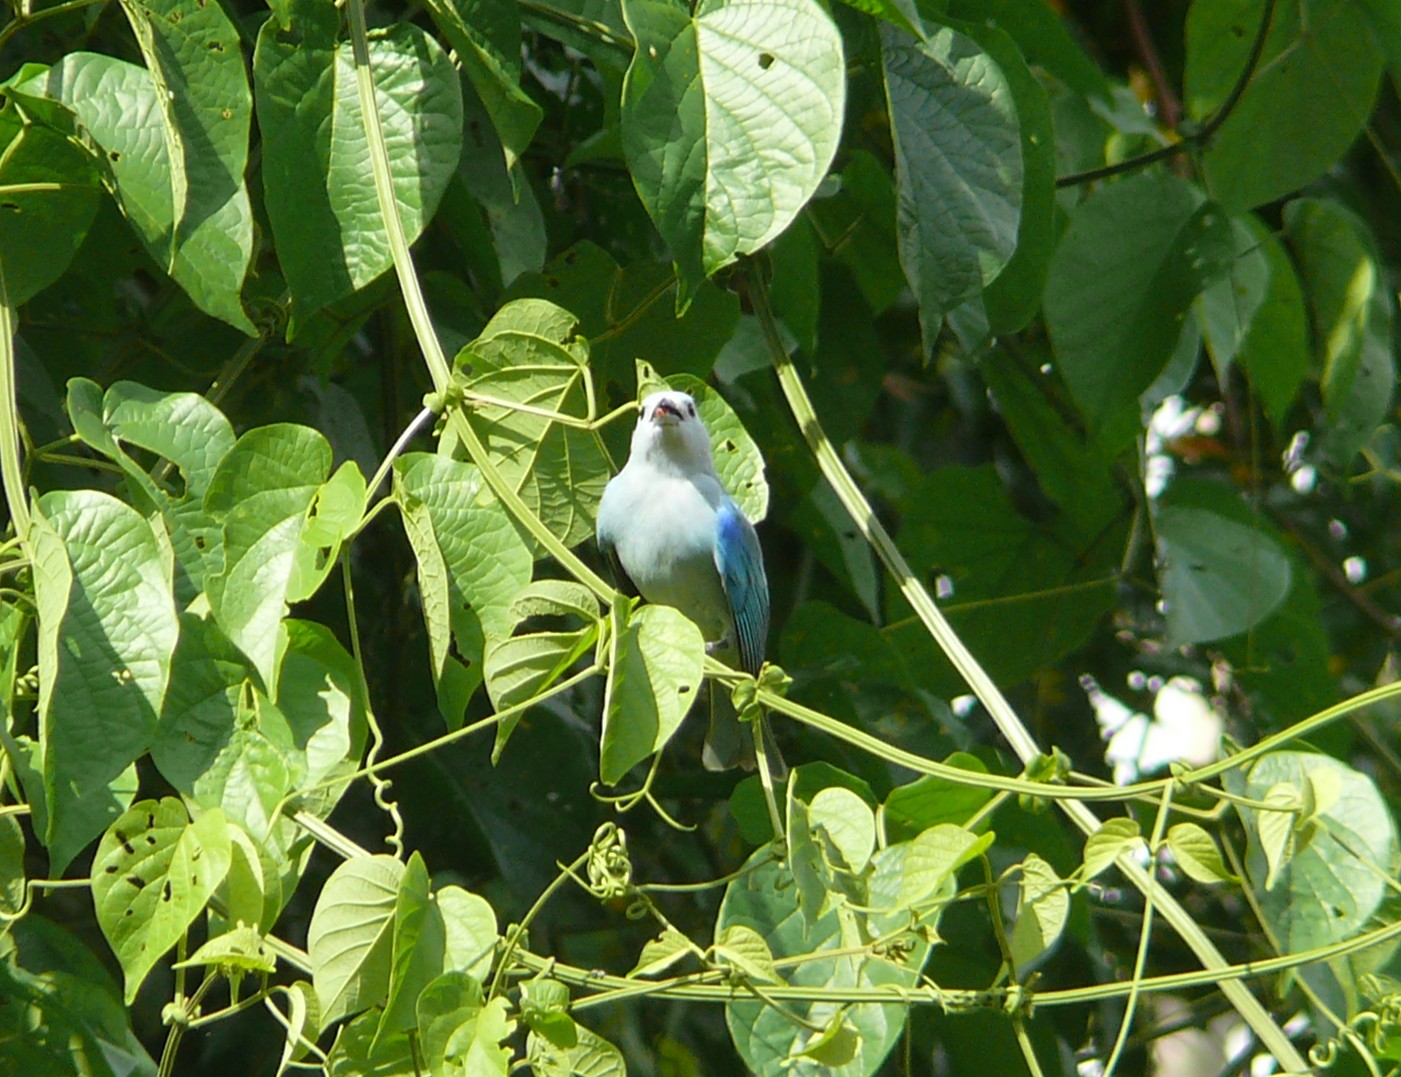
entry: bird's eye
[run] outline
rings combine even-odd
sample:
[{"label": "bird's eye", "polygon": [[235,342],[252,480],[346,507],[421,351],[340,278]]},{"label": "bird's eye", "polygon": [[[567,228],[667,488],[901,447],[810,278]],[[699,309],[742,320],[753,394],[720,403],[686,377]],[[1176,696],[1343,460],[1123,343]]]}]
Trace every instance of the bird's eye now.
[{"label": "bird's eye", "polygon": [[687,407],[687,412],[690,417],[695,417],[696,413],[695,406],[693,402],[688,402]]}]

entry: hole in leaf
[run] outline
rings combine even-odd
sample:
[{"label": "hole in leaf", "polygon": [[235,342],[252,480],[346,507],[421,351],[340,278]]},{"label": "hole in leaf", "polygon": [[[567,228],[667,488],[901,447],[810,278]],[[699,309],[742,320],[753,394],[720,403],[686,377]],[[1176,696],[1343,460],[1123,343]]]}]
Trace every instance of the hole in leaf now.
[{"label": "hole in leaf", "polygon": [[21,208],[17,203],[11,202],[0,203],[0,208],[2,208],[17,213],[21,212]]},{"label": "hole in leaf", "polygon": [[170,881],[167,879],[164,885],[162,893],[162,901],[167,902],[172,901],[173,891]]},{"label": "hole in leaf", "polygon": [[765,52],[760,52],[758,59],[759,66],[764,70],[768,70],[774,62],[775,58],[771,53]]},{"label": "hole in leaf", "polygon": [[121,153],[115,150],[111,150],[108,155],[110,160],[115,162],[121,160]]},{"label": "hole in leaf", "polygon": [[153,834],[149,833],[145,835],[145,839],[148,845],[153,846],[157,845],[158,841]]},{"label": "hole in leaf", "polygon": [[737,451],[737,444],[731,439],[727,438],[722,444],[722,448],[727,452],[732,452]]},{"label": "hole in leaf", "polygon": [[125,878],[126,882],[139,890],[144,886],[143,881],[138,875],[132,874],[128,874]]},{"label": "hole in leaf", "polygon": [[688,685],[681,685],[678,689],[678,695],[688,695],[692,690],[692,686]]}]

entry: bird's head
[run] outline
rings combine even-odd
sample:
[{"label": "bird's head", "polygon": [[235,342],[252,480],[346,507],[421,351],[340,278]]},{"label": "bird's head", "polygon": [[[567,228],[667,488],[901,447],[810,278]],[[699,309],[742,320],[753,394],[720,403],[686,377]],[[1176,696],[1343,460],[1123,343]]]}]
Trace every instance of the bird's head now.
[{"label": "bird's head", "polygon": [[640,403],[637,423],[632,440],[632,453],[660,465],[667,465],[684,471],[713,470],[709,435],[699,416],[694,399],[689,394],[679,391],[663,391],[650,394]]}]

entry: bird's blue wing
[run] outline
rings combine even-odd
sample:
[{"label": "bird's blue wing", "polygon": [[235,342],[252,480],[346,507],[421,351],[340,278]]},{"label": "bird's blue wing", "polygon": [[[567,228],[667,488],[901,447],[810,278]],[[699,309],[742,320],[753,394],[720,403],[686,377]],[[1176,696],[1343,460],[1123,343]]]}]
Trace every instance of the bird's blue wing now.
[{"label": "bird's blue wing", "polygon": [[770,617],[770,600],[761,547],[755,529],[735,503],[726,495],[719,505],[716,518],[715,562],[732,615],[741,668],[755,676],[763,664]]}]

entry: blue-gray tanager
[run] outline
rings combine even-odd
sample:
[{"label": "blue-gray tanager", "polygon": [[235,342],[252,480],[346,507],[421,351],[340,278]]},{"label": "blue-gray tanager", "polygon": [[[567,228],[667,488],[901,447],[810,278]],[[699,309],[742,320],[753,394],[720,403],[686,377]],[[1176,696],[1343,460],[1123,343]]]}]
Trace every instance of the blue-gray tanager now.
[{"label": "blue-gray tanager", "polygon": [[[763,663],[770,616],[770,601],[761,548],[754,527],[723,488],[714,470],[710,439],[691,396],[678,390],[653,393],[642,400],[626,466],[606,485],[597,517],[597,542],[614,569],[619,587],[651,602],[676,608],[699,626],[710,653],[737,660],[739,668],[755,676]],[[742,748],[734,715],[713,705],[711,729],[703,756],[706,767],[719,770],[740,761]]]}]

